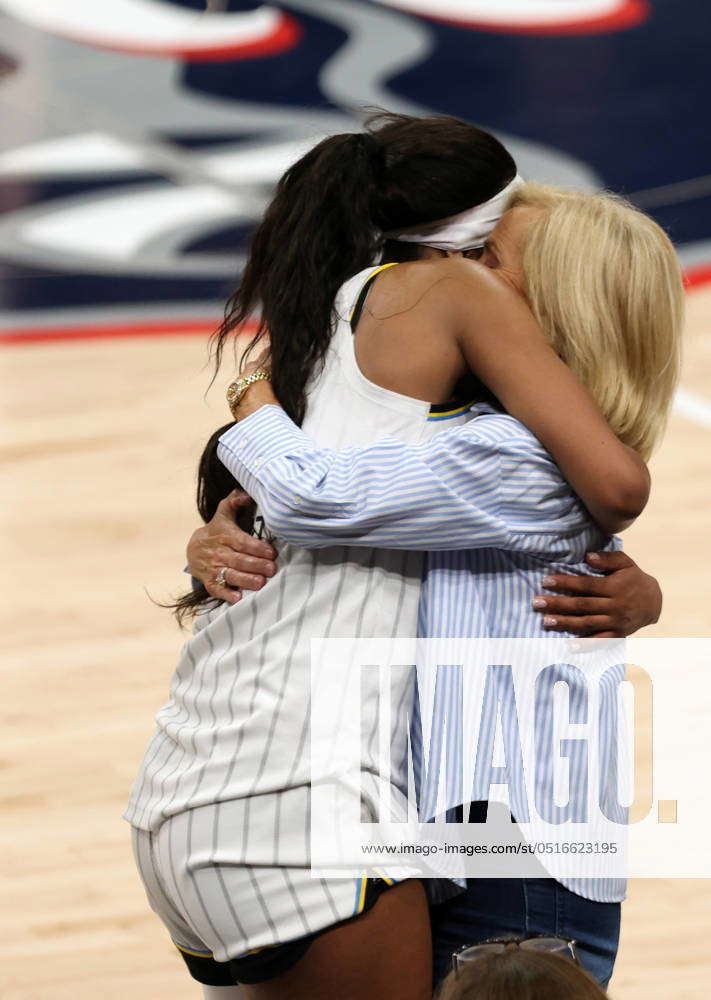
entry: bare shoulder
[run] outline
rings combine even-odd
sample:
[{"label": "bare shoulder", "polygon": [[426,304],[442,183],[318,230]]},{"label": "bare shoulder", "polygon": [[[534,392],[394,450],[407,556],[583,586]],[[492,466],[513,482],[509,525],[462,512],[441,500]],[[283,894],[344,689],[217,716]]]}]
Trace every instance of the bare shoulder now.
[{"label": "bare shoulder", "polygon": [[370,293],[368,303],[369,311],[376,317],[383,318],[404,310],[411,311],[416,308],[428,311],[433,308],[439,311],[456,306],[472,307],[477,303],[500,303],[512,296],[513,291],[489,269],[474,261],[461,257],[408,262],[388,269],[378,276]]},{"label": "bare shoulder", "polygon": [[399,264],[395,267],[388,268],[378,275],[368,296],[368,310],[376,317],[384,318],[395,313],[405,310],[409,311],[428,294],[441,279],[438,269],[440,261],[414,261]]}]

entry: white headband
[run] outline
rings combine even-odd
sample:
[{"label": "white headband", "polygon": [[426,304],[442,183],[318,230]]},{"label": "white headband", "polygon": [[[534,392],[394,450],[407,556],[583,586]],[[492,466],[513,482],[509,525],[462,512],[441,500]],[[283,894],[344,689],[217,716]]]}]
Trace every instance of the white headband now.
[{"label": "white headband", "polygon": [[384,234],[388,238],[404,242],[421,244],[447,251],[459,251],[482,246],[505,211],[509,200],[514,191],[526,182],[518,175],[501,191],[487,202],[445,219],[401,230],[390,231]]}]

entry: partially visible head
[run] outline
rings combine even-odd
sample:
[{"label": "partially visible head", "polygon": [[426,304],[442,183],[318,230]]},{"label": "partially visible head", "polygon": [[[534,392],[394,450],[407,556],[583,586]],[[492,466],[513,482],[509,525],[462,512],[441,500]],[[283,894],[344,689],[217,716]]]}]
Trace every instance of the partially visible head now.
[{"label": "partially visible head", "polygon": [[424,118],[380,112],[366,122],[366,132],[339,134],[323,140],[286,171],[254,237],[241,283],[228,305],[226,318],[216,337],[216,359],[218,364],[226,338],[258,308],[261,320],[260,332],[269,331],[275,393],[292,417],[300,422],[305,409],[305,386],[313,370],[323,360],[332,334],[333,303],[338,289],[350,276],[380,260],[407,260],[417,256],[417,247],[385,239],[384,233],[446,218],[489,200],[513,179],[517,169],[511,156],[495,137],[471,124],[446,116]]},{"label": "partially visible head", "polygon": [[606,1000],[606,995],[597,983],[570,959],[551,952],[524,949],[514,946],[499,954],[489,954],[464,964],[460,970],[449,975],[436,994],[436,1000]]},{"label": "partially visible head", "polygon": [[368,118],[366,127],[371,153],[375,155],[376,165],[370,210],[372,222],[384,232],[447,218],[489,200],[506,186],[516,175],[516,163],[503,145],[491,134],[471,124],[450,116],[417,117],[380,112]]},{"label": "partially visible head", "polygon": [[654,221],[621,198],[611,194],[584,194],[536,184],[526,184],[513,194],[508,211],[494,231],[481,262],[501,271],[503,277],[521,288],[553,348],[589,389],[617,436],[647,459],[665,427],[679,373],[684,302],[683,286],[679,262],[670,239]]}]

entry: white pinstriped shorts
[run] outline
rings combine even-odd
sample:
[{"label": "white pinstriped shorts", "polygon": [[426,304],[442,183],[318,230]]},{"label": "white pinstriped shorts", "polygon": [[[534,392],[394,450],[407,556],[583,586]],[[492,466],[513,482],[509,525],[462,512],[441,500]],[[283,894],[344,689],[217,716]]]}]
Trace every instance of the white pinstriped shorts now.
[{"label": "white pinstriped shorts", "polygon": [[[237,800],[197,807],[166,819],[156,832],[132,828],[133,851],[150,906],[163,922],[176,946],[185,953],[213,957],[218,963],[241,957],[250,951],[293,941],[358,915],[365,906],[366,878],[319,879],[311,876],[309,865],[293,866],[268,863],[266,857],[246,864],[241,833],[249,800]],[[396,880],[384,879],[390,885]]]}]

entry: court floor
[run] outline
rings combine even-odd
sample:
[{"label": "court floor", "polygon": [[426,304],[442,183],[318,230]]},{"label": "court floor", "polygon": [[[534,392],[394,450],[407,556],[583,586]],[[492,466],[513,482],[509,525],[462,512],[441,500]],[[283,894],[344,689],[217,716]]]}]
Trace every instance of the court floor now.
[{"label": "court floor", "polygon": [[[127,828],[119,816],[182,641],[169,613],[151,603],[183,589],[184,544],[196,521],[192,500],[195,460],[210,431],[226,420],[221,386],[203,399],[209,378],[202,336],[159,337],[13,345],[0,350],[0,376],[3,385],[2,468],[5,595],[0,643],[3,648],[0,863],[4,888],[0,935],[3,944],[2,995],[9,1000],[100,998],[107,1000],[185,1000],[198,996],[156,918],[148,909],[133,869]],[[684,390],[663,447],[653,461],[654,495],[647,512],[626,537],[627,551],[661,580],[665,594],[664,618],[648,633],[663,636],[711,635],[707,584],[711,541],[711,285],[690,294]],[[710,882],[637,879],[625,904],[621,956],[610,994],[617,1000],[644,1000],[663,996],[683,1000],[706,1000],[711,966],[706,930],[711,918]]]}]

